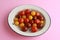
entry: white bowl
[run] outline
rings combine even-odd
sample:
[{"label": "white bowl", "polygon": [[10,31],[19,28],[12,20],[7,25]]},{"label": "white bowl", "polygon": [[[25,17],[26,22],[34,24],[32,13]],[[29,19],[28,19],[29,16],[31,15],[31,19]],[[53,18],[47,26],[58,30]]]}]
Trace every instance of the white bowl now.
[{"label": "white bowl", "polygon": [[[35,36],[40,35],[46,32],[49,27],[51,22],[50,18],[48,14],[45,10],[40,7],[35,6],[31,5],[22,5],[20,6],[19,6],[13,9],[9,15],[8,18],[8,22],[11,29],[15,32],[21,35],[28,36]],[[31,9],[35,10],[40,11],[45,18],[46,22],[44,27],[42,27],[44,28],[39,31],[34,33],[28,32],[22,32],[19,28],[14,25],[13,24],[13,20],[15,16],[19,11],[23,10],[24,9]]]}]

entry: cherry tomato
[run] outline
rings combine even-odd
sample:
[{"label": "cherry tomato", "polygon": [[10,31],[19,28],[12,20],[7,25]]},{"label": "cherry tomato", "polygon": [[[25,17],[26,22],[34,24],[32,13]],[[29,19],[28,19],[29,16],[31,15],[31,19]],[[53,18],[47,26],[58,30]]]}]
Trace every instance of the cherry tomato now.
[{"label": "cherry tomato", "polygon": [[36,15],[36,12],[35,11],[31,11],[31,15],[34,16]]},{"label": "cherry tomato", "polygon": [[37,28],[40,29],[41,28],[40,25],[41,24],[37,24]]},{"label": "cherry tomato", "polygon": [[29,18],[29,15],[31,14],[26,14],[26,17]]},{"label": "cherry tomato", "polygon": [[40,21],[41,20],[37,19],[33,22],[38,23],[40,23]]},{"label": "cherry tomato", "polygon": [[26,15],[23,15],[22,18],[25,19],[26,17]]},{"label": "cherry tomato", "polygon": [[45,19],[42,15],[40,20],[45,20]]},{"label": "cherry tomato", "polygon": [[34,16],[33,18],[34,20],[37,19],[37,16]]},{"label": "cherry tomato", "polygon": [[39,30],[38,29],[36,26],[32,26],[31,31],[31,32],[35,32]]},{"label": "cherry tomato", "polygon": [[32,20],[33,18],[34,17],[30,15],[29,18],[29,20]]},{"label": "cherry tomato", "polygon": [[37,27],[38,29],[42,29],[44,25],[42,24],[38,24]]},{"label": "cherry tomato", "polygon": [[41,25],[42,24],[46,23],[44,21],[40,21]]},{"label": "cherry tomato", "polygon": [[19,23],[25,22],[24,21],[24,19],[22,18],[20,18],[18,19]]},{"label": "cherry tomato", "polygon": [[29,22],[29,20],[30,19],[26,18],[24,20],[25,23]]},{"label": "cherry tomato", "polygon": [[28,18],[30,14],[30,10],[28,9],[26,9],[25,12],[26,17]]},{"label": "cherry tomato", "polygon": [[25,26],[28,28],[32,27],[31,26],[31,24],[29,23],[25,23]]},{"label": "cherry tomato", "polygon": [[29,24],[28,22],[27,27],[30,28],[31,26],[30,22]]},{"label": "cherry tomato", "polygon": [[20,16],[25,15],[25,12],[24,11],[20,11],[19,14]]},{"label": "cherry tomato", "polygon": [[19,19],[20,18],[22,17],[18,15],[14,16]]},{"label": "cherry tomato", "polygon": [[22,31],[25,32],[29,29],[28,28],[24,26],[24,27],[21,28]]},{"label": "cherry tomato", "polygon": [[37,17],[38,19],[42,20],[46,19],[41,15]]},{"label": "cherry tomato", "polygon": [[14,22],[19,20],[18,19],[18,18],[14,18]]},{"label": "cherry tomato", "polygon": [[37,26],[37,24],[35,23],[33,23],[33,26]]},{"label": "cherry tomato", "polygon": [[40,13],[38,12],[37,11],[36,16],[40,16]]},{"label": "cherry tomato", "polygon": [[20,22],[16,21],[13,23],[17,26],[20,24],[18,23]]},{"label": "cherry tomato", "polygon": [[18,26],[22,27],[26,24],[22,23],[19,23],[21,24]]},{"label": "cherry tomato", "polygon": [[25,12],[26,16],[28,14],[30,14],[30,10],[28,9],[26,9]]},{"label": "cherry tomato", "polygon": [[30,20],[29,23],[33,24],[35,22],[32,20]]}]

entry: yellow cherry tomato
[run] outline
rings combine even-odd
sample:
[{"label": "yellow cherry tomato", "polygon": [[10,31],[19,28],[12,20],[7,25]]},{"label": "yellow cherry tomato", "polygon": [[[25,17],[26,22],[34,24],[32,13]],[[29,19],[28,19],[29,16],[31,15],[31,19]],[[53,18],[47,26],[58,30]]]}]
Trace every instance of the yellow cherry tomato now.
[{"label": "yellow cherry tomato", "polygon": [[20,24],[18,23],[20,22],[16,21],[13,23],[17,26]]},{"label": "yellow cherry tomato", "polygon": [[36,22],[35,24],[34,22],[33,26],[37,26]]},{"label": "yellow cherry tomato", "polygon": [[22,18],[25,19],[26,17],[27,16],[23,15]]},{"label": "yellow cherry tomato", "polygon": [[24,26],[24,23],[22,23],[19,25],[20,27]]},{"label": "yellow cherry tomato", "polygon": [[44,21],[40,21],[41,24],[44,24]]},{"label": "yellow cherry tomato", "polygon": [[35,16],[36,14],[35,10],[34,12],[33,10],[31,13],[32,16]]},{"label": "yellow cherry tomato", "polygon": [[33,18],[34,17],[30,15],[29,18],[29,20],[32,20]]},{"label": "yellow cherry tomato", "polygon": [[18,18],[14,18],[14,21],[18,21]]}]

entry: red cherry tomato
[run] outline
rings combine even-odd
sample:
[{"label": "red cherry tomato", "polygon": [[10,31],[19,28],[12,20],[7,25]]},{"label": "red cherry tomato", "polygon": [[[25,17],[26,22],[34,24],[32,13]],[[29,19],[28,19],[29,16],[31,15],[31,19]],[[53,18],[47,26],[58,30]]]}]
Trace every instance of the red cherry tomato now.
[{"label": "red cherry tomato", "polygon": [[30,28],[31,26],[30,22],[29,24],[28,22],[27,27]]},{"label": "red cherry tomato", "polygon": [[41,28],[40,25],[41,24],[37,24],[37,28],[40,29]]},{"label": "red cherry tomato", "polygon": [[38,29],[42,29],[44,25],[42,24],[38,24],[37,27]]},{"label": "red cherry tomato", "polygon": [[28,28],[24,26],[24,27],[21,28],[22,31],[25,32],[29,29]]},{"label": "red cherry tomato", "polygon": [[20,18],[22,17],[18,15],[14,16],[19,19]]},{"label": "red cherry tomato", "polygon": [[36,26],[32,26],[31,31],[32,32],[36,32],[38,30]]},{"label": "red cherry tomato", "polygon": [[33,24],[35,22],[32,20],[30,20],[29,23]]},{"label": "red cherry tomato", "polygon": [[30,14],[30,9],[26,9],[25,12],[26,14]]},{"label": "red cherry tomato", "polygon": [[31,14],[26,14],[26,17],[29,18],[29,15]]},{"label": "red cherry tomato", "polygon": [[33,18],[34,20],[37,19],[37,16],[34,16]]},{"label": "red cherry tomato", "polygon": [[29,20],[30,19],[26,18],[24,20],[25,23],[29,22]]},{"label": "red cherry tomato", "polygon": [[18,19],[19,23],[25,22],[24,21],[24,19],[22,18],[20,18]]},{"label": "red cherry tomato", "polygon": [[25,11],[25,15],[26,15],[28,19],[29,16],[31,11],[29,10],[31,9],[26,9]]},{"label": "red cherry tomato", "polygon": [[37,17],[38,19],[42,20],[46,19],[41,15]]},{"label": "red cherry tomato", "polygon": [[41,20],[37,19],[33,22],[38,23],[40,23],[40,21]]},{"label": "red cherry tomato", "polygon": [[31,25],[30,23],[26,23],[25,25],[28,29],[29,27],[30,29]]},{"label": "red cherry tomato", "polygon": [[41,14],[38,12],[37,11],[36,16],[39,16]]},{"label": "red cherry tomato", "polygon": [[45,20],[45,19],[42,15],[40,20]]},{"label": "red cherry tomato", "polygon": [[24,13],[26,12],[23,11],[19,12],[20,17],[21,16],[26,14]]}]

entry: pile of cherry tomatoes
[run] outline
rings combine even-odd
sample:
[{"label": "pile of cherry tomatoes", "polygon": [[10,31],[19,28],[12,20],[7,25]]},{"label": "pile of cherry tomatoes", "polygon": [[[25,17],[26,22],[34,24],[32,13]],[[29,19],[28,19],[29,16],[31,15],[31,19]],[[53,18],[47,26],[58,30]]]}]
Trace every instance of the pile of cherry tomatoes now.
[{"label": "pile of cherry tomatoes", "polygon": [[26,32],[28,30],[32,32],[37,32],[38,30],[43,28],[45,24],[45,19],[41,12],[39,12],[35,10],[25,9],[26,10],[19,11],[15,17],[14,20],[13,20],[15,25],[19,27],[21,31]]}]

